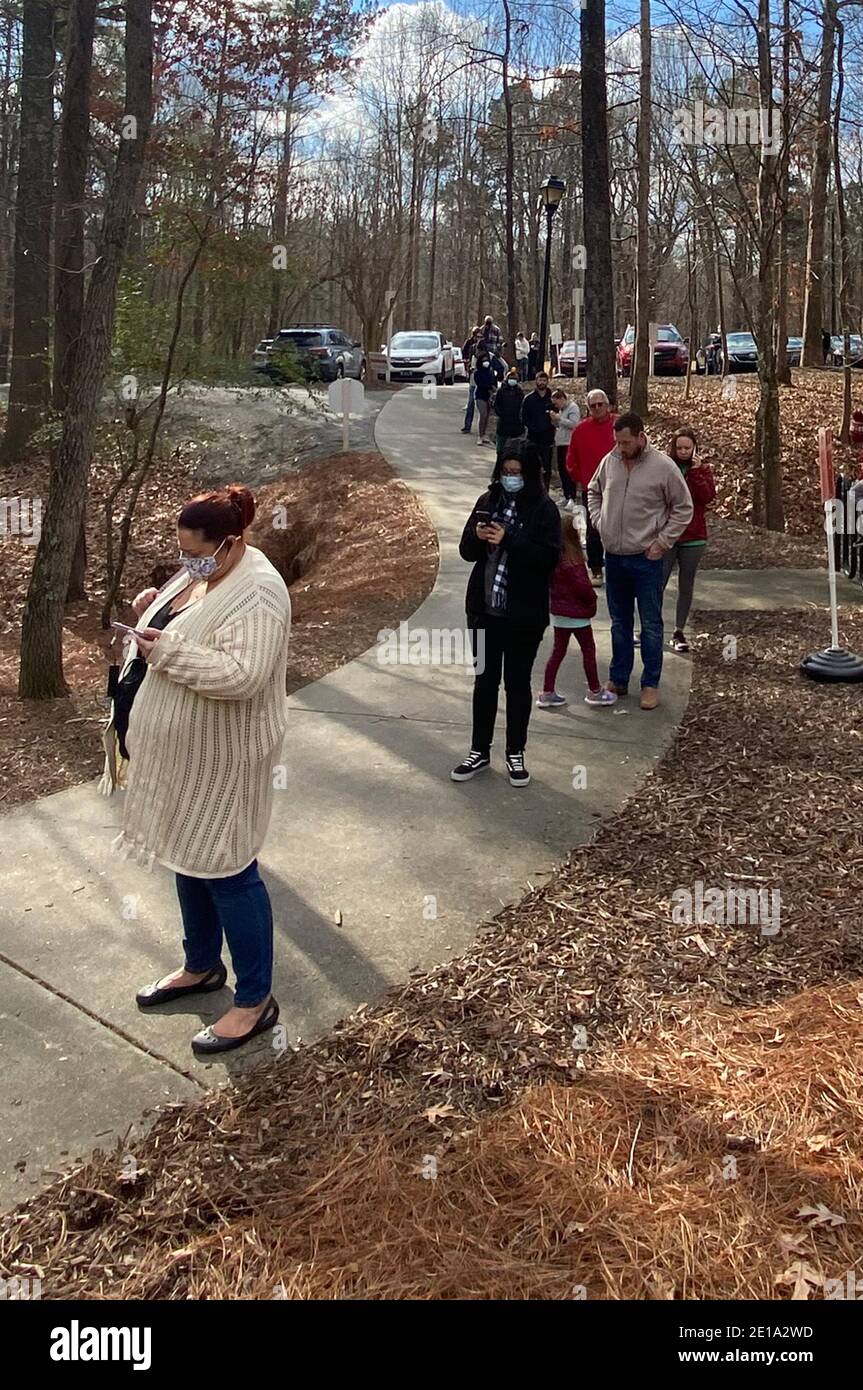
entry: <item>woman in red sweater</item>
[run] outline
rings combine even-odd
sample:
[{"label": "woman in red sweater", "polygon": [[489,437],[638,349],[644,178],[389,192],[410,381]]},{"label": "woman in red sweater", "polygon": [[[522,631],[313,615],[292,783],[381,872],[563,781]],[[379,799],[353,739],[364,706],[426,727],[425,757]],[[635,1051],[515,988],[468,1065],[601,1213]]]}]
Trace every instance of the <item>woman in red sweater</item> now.
[{"label": "woman in red sweater", "polygon": [[677,463],[685,477],[694,507],[693,518],[686,529],[664,557],[664,586],[666,585],[675,566],[679,568],[676,625],[670,645],[676,652],[686,652],[690,650],[684,631],[692,603],[696,573],[707,546],[707,532],[705,510],[716,497],[715,483],[710,466],[700,461],[697,451],[697,439],[691,427],[685,426],[674,432],[668,454]]},{"label": "woman in red sweater", "polygon": [[597,607],[596,595],[587,572],[580,534],[573,514],[569,513],[562,518],[562,542],[561,557],[550,581],[549,605],[554,635],[553,652],[545,668],[543,688],[537,701],[539,707],[545,709],[557,708],[567,704],[566,699],[555,691],[556,675],[568,649],[570,637],[574,635],[580,647],[588,689],[585,702],[591,705],[612,705],[618,696],[602,687],[597,670],[596,651],[591,622]]}]

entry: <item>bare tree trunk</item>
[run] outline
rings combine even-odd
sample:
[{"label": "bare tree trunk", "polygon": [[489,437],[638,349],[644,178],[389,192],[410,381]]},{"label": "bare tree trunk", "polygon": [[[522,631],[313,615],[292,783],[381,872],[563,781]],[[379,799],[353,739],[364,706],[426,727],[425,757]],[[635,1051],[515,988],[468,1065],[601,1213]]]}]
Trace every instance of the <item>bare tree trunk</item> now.
[{"label": "bare tree trunk", "polygon": [[823,296],[824,242],[830,143],[830,120],[834,59],[834,29],[831,0],[824,0],[822,19],[823,32],[820,61],[816,132],[811,187],[805,280],[802,365],[814,366],[823,364],[822,334],[825,326]]},{"label": "bare tree trunk", "polygon": [[[84,210],[88,157],[91,73],[96,15],[96,0],[73,0],[68,27],[66,67],[57,168],[55,247],[54,385],[53,390],[53,407],[59,414],[65,409],[74,356],[81,324],[85,294],[84,273]],[[66,597],[68,602],[84,599],[87,561],[86,516],[83,515]]]},{"label": "bare tree trunk", "polygon": [[509,65],[511,50],[511,12],[508,0],[503,0],[505,19],[505,41],[502,65],[503,95],[506,123],[505,187],[505,236],[507,323],[506,337],[511,361],[514,362],[514,345],[518,327],[517,277],[514,240],[515,223],[514,204],[514,175],[515,164],[512,103],[509,79]]},{"label": "bare tree trunk", "polygon": [[776,349],[777,355],[777,380],[781,385],[792,386],[792,380],[787,347],[788,329],[787,301],[788,297],[788,245],[787,218],[789,202],[790,131],[790,65],[791,41],[790,0],[783,0],[782,71],[782,158],[780,181],[781,218],[779,232],[777,279]]},{"label": "bare tree trunk", "polygon": [[582,71],[581,91],[585,254],[590,271],[585,277],[585,299],[584,306],[587,347],[587,389],[603,388],[612,404],[617,403],[617,380],[614,341],[614,309],[612,283],[610,184],[608,149],[605,17],[605,0],[590,0],[589,6],[580,12]]},{"label": "bare tree trunk", "polygon": [[56,227],[55,236],[54,407],[59,413],[65,408],[75,345],[78,339],[84,302],[84,204],[88,158],[90,91],[97,0],[73,0],[69,16],[65,80],[57,165]]},{"label": "bare tree trunk", "polygon": [[16,209],[13,350],[8,411],[2,450],[3,462],[18,460],[41,422],[50,396],[49,362],[50,262],[53,185],[53,146],[54,6],[46,0],[24,0],[21,88],[21,118]]},{"label": "bare tree trunk", "polygon": [[850,248],[841,158],[840,127],[844,82],[844,24],[839,20],[836,0],[828,0],[831,21],[837,34],[837,88],[833,121],[833,163],[837,213],[839,225],[840,257],[839,300],[844,352],[843,357],[843,412],[840,433],[840,442],[850,444],[850,427],[852,410],[851,359]]},{"label": "bare tree trunk", "polygon": [[[776,378],[774,250],[779,210],[779,179],[778,156],[770,154],[761,146],[758,182],[758,273],[757,318],[758,369],[760,393],[756,415],[753,466],[753,523],[777,531],[784,531],[778,382]],[[770,43],[770,0],[759,0],[758,38],[759,85],[762,108],[772,129],[773,83]]]},{"label": "bare tree trunk", "polygon": [[75,355],[60,445],[52,465],[48,501],[24,610],[18,694],[22,698],[51,699],[67,693],[62,664],[63,603],[82,515],[96,424],[99,397],[110,358],[118,282],[122,267],[152,115],[153,32],[150,0],[127,0],[125,46],[126,104],[114,173],[107,194],[98,256],[90,280],[83,313],[80,345]]},{"label": "bare tree trunk", "polygon": [[650,0],[640,0],[640,45],[639,110],[637,134],[637,243],[636,266],[636,338],[634,347],[630,393],[630,408],[645,418],[648,410],[648,379],[651,349],[649,332],[651,312],[649,217],[651,106],[651,61]]}]

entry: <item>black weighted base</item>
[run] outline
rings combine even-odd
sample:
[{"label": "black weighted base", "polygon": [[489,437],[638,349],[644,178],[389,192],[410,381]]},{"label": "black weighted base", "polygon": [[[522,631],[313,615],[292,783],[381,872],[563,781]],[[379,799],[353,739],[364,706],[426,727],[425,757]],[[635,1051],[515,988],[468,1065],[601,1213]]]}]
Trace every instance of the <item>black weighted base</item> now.
[{"label": "black weighted base", "polygon": [[801,673],[812,679],[827,682],[846,682],[850,683],[863,681],[863,658],[839,648],[830,648],[808,654],[800,664]]}]

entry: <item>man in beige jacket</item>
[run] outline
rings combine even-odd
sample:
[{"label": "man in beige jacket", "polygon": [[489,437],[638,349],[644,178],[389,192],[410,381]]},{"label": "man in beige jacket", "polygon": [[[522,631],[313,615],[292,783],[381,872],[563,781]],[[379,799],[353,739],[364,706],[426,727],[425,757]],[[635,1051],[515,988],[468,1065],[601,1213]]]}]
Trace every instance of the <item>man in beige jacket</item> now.
[{"label": "man in beige jacket", "polygon": [[612,627],[612,654],[607,689],[626,696],[634,662],[634,609],[637,602],[641,627],[641,709],[651,710],[657,706],[663,651],[662,591],[663,557],[691,521],[693,505],[684,477],[674,462],[647,442],[641,417],[631,412],[620,415],[614,423],[615,446],[601,461],[588,487],[588,510],[606,551],[606,592]]}]

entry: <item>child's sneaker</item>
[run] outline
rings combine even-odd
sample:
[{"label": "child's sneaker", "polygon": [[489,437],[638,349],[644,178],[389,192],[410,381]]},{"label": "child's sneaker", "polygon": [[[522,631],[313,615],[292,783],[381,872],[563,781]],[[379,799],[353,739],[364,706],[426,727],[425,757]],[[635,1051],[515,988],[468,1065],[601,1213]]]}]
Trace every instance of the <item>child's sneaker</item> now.
[{"label": "child's sneaker", "polygon": [[567,700],[555,691],[551,692],[541,692],[537,700],[537,707],[545,709],[556,708],[567,705]]},{"label": "child's sneaker", "polygon": [[683,631],[681,630],[675,630],[671,640],[671,645],[674,651],[680,653],[684,653],[689,652],[690,648]]},{"label": "child's sneaker", "polygon": [[588,692],[584,699],[588,705],[597,706],[607,706],[614,705],[617,701],[618,697],[615,692],[606,688]]}]

